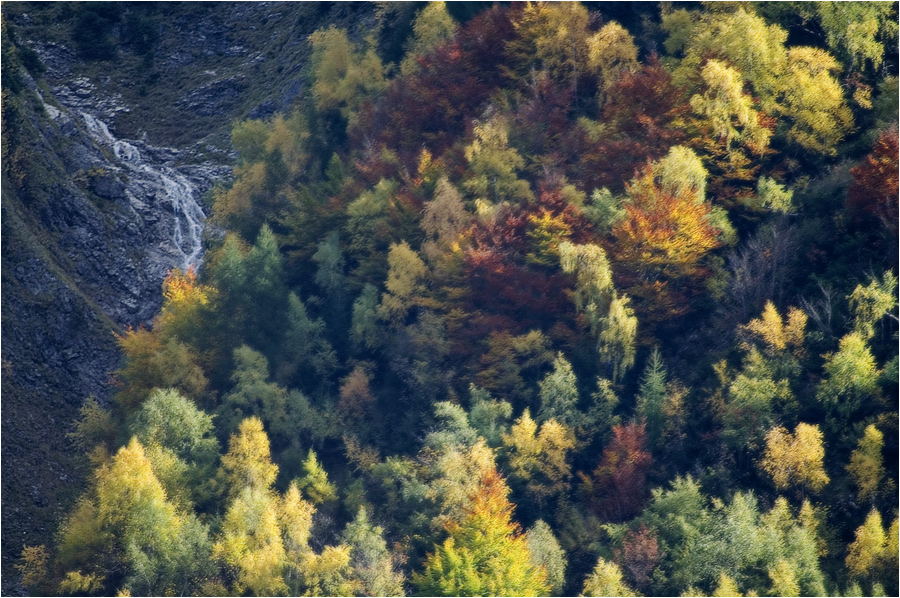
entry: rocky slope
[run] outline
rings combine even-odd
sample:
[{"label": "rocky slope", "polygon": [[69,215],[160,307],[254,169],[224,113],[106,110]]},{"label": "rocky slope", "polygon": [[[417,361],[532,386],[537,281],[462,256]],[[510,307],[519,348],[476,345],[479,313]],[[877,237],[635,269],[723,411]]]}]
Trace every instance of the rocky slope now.
[{"label": "rocky slope", "polygon": [[[15,41],[19,53],[35,52],[43,68],[19,69],[16,93],[4,82],[4,157],[2,209],[2,594],[20,593],[15,565],[23,545],[47,544],[80,490],[85,472],[68,437],[83,400],[94,394],[103,404],[112,395],[111,374],[120,363],[114,334],[129,326],[148,325],[161,304],[161,281],[171,267],[185,268],[202,260],[203,193],[230,174],[228,132],[234,118],[264,117],[289,108],[293,98],[303,91],[303,70],[308,52],[306,36],[324,23],[348,21],[365,30],[370,6],[308,3],[155,3],[137,8],[123,5],[119,18],[102,31],[116,54],[107,60],[85,60],[76,27],[86,8],[65,3],[5,3],[2,10],[5,23],[4,61],[8,42]],[[151,32],[152,48],[146,52],[129,43],[127,27],[137,19]]]}]

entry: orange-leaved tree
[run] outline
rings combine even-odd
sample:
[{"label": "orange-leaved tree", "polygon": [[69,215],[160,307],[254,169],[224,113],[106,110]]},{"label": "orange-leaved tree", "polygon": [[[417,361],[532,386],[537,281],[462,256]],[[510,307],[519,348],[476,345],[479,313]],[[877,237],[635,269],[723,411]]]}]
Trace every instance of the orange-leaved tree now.
[{"label": "orange-leaved tree", "polygon": [[681,181],[669,173],[678,170],[669,162],[686,161],[685,166],[693,166],[697,159],[689,150],[677,153],[674,148],[666,159],[646,166],[627,188],[629,201],[625,206],[625,215],[612,229],[613,242],[609,248],[616,266],[617,284],[636,300],[635,307],[641,321],[653,324],[684,314],[689,310],[690,299],[702,291],[701,283],[710,273],[703,260],[708,253],[722,244],[721,235],[726,225],[720,223],[715,210],[704,199],[705,178]]},{"label": "orange-leaved tree", "polygon": [[412,580],[420,594],[435,596],[531,596],[547,594],[544,569],[531,565],[526,537],[512,519],[514,506],[507,498],[509,488],[494,467],[483,472],[477,487],[470,495],[466,514],[460,522],[452,521],[446,526],[450,536],[428,556],[423,571],[414,573]]}]

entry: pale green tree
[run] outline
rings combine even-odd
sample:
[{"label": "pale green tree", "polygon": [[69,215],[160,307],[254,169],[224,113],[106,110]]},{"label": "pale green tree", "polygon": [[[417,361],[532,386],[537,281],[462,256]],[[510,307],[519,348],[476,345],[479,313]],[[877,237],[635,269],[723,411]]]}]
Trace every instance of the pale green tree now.
[{"label": "pale green tree", "polygon": [[513,409],[510,402],[493,399],[487,391],[470,383],[470,407],[468,416],[471,425],[486,442],[488,446],[496,448],[502,444],[502,436],[509,428],[508,422],[512,415]]},{"label": "pale green tree", "polygon": [[312,89],[313,97],[319,110],[338,110],[349,124],[354,124],[357,118],[357,110],[364,101],[373,97],[386,87],[382,64],[371,43],[367,49],[362,49],[350,41],[345,30],[333,27],[326,29],[319,29],[310,36],[310,41],[313,51],[311,59],[314,81]]},{"label": "pale green tree", "polygon": [[599,245],[589,244],[576,245],[567,240],[559,244],[560,263],[564,272],[575,274],[576,283],[573,298],[576,308],[585,314],[593,334],[597,340],[597,350],[602,363],[611,371],[612,382],[618,382],[634,361],[637,320],[629,304],[630,300],[626,295],[618,296],[613,285],[611,268],[605,252]]},{"label": "pale green tree", "polygon": [[465,157],[469,163],[468,176],[462,185],[477,199],[485,200],[495,205],[503,201],[531,200],[533,196],[528,182],[517,177],[517,172],[524,167],[525,161],[517,151],[508,145],[508,124],[502,115],[498,113],[475,124],[473,141],[465,148]]},{"label": "pale green tree", "polygon": [[306,459],[303,464],[304,476],[297,481],[298,488],[315,504],[321,504],[327,502],[337,500],[337,489],[328,479],[327,473],[318,461],[316,454],[312,449],[309,449]]},{"label": "pale green tree", "polygon": [[443,42],[451,38],[455,31],[457,26],[451,15],[447,12],[446,3],[442,1],[431,1],[419,12],[412,24],[413,35],[407,46],[406,56],[401,63],[401,73],[407,76],[416,72],[419,67],[418,59],[425,56]]},{"label": "pale green tree", "polygon": [[579,396],[577,386],[577,380],[571,365],[562,353],[558,353],[553,363],[553,371],[549,372],[538,384],[539,388],[540,408],[537,419],[538,423],[554,419],[560,423],[571,427],[579,418],[580,414],[577,407]]},{"label": "pale green tree", "polygon": [[377,310],[378,302],[378,290],[374,285],[366,284],[361,293],[353,303],[350,337],[357,346],[373,349],[380,345],[380,334],[378,326]]},{"label": "pale green tree", "polygon": [[370,524],[367,511],[361,506],[354,521],[348,524],[342,535],[342,544],[350,547],[350,582],[358,585],[357,595],[372,596],[404,596],[402,573],[396,572],[394,560],[383,537],[383,528]]},{"label": "pale green tree", "polygon": [[892,313],[898,302],[897,295],[898,281],[893,271],[889,270],[884,275],[881,281],[874,276],[868,286],[858,285],[848,298],[855,316],[854,329],[868,340],[875,335],[875,327],[887,314],[896,319]]},{"label": "pale green tree", "polygon": [[667,395],[666,381],[667,371],[657,348],[655,348],[648,361],[641,379],[636,404],[636,415],[645,421],[645,429],[650,446],[656,446],[661,437],[665,422],[664,408]]},{"label": "pale green tree", "polygon": [[613,21],[607,23],[587,40],[588,48],[588,66],[599,73],[602,86],[607,88],[614,84],[623,72],[636,70],[639,65],[637,58],[637,48],[630,33],[617,22]]},{"label": "pale green tree", "polygon": [[874,357],[867,345],[865,337],[859,332],[854,331],[841,338],[838,352],[825,355],[825,368],[826,377],[820,384],[817,390],[817,398],[827,407],[845,417],[852,415],[860,408],[865,399],[874,397],[879,390],[877,381],[879,373]]},{"label": "pale green tree", "polygon": [[547,523],[540,519],[526,531],[526,536],[531,564],[536,567],[542,567],[546,574],[546,583],[549,587],[551,595],[557,596],[561,594],[565,580],[565,573],[568,562],[565,554],[550,527]]}]

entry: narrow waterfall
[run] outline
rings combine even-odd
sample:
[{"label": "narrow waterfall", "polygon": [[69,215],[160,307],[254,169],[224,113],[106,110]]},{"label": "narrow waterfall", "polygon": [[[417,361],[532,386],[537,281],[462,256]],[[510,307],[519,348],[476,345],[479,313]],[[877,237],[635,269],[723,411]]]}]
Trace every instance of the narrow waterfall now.
[{"label": "narrow waterfall", "polygon": [[153,182],[154,186],[164,191],[166,200],[171,201],[171,210],[174,215],[174,224],[171,237],[173,246],[181,257],[181,263],[171,264],[185,270],[192,266],[198,266],[201,260],[202,244],[201,237],[206,217],[195,196],[196,190],[189,180],[169,164],[154,164],[147,162],[137,146],[127,141],[118,139],[113,136],[104,122],[85,112],[80,113],[91,136],[100,145],[110,149],[128,173]]}]

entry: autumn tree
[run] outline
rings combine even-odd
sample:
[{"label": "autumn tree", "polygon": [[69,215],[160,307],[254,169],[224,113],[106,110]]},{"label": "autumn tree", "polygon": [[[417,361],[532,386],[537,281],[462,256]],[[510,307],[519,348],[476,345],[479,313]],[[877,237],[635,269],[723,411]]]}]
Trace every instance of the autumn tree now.
[{"label": "autumn tree", "polygon": [[66,575],[59,589],[64,593],[95,591],[104,587],[109,594],[119,588],[135,593],[160,595],[169,592],[184,592],[197,591],[204,576],[210,575],[208,530],[189,512],[179,511],[167,497],[162,485],[154,473],[152,464],[136,437],[119,450],[110,462],[99,469],[95,481],[64,524],[59,545],[58,560]]},{"label": "autumn tree", "polygon": [[158,331],[139,328],[127,330],[123,335],[116,337],[125,357],[124,364],[115,374],[121,387],[114,397],[117,404],[129,411],[136,410],[149,396],[154,388],[174,388],[186,396],[195,400],[202,400],[208,381],[197,361],[197,357],[190,347],[174,338],[164,340]]},{"label": "autumn tree", "polygon": [[262,421],[257,417],[249,417],[241,422],[238,432],[231,435],[228,453],[222,457],[221,461],[230,494],[239,493],[243,487],[250,487],[268,489],[274,483],[279,467],[271,462],[269,441],[268,436],[264,430]]},{"label": "autumn tree", "polygon": [[632,597],[637,595],[634,591],[630,589],[624,581],[621,570],[615,563],[609,562],[600,557],[592,572],[585,581],[584,587],[580,596],[613,596]]},{"label": "autumn tree", "polygon": [[617,22],[613,21],[607,23],[587,40],[589,49],[588,58],[588,65],[599,73],[602,88],[608,89],[614,85],[625,72],[635,72],[639,67],[637,56],[637,48],[630,33]]},{"label": "autumn tree", "polygon": [[822,435],[817,425],[799,423],[792,435],[783,427],[772,428],[766,436],[766,449],[760,464],[761,469],[769,475],[778,489],[782,489],[798,485],[804,486],[815,492],[820,491],[831,480],[825,472],[823,464],[824,450]]},{"label": "autumn tree", "polygon": [[222,536],[214,547],[213,555],[229,569],[233,571],[232,591],[240,592],[249,591],[257,595],[278,595],[286,593],[288,589],[283,577],[286,555],[278,518],[278,499],[267,486],[249,485],[238,488],[231,487],[235,494],[228,507],[222,525]]},{"label": "autumn tree", "polygon": [[849,545],[846,560],[846,565],[853,575],[860,576],[877,575],[879,569],[886,564],[885,558],[890,551],[896,552],[896,546],[887,546],[887,538],[880,513],[874,507],[868,514],[864,523],[857,529],[854,542]]},{"label": "autumn tree", "polygon": [[388,256],[389,269],[386,284],[386,290],[377,309],[378,316],[393,326],[398,327],[404,323],[410,311],[415,305],[417,300],[423,295],[429,269],[414,250],[404,241],[399,244],[392,244]]},{"label": "autumn tree", "polygon": [[[705,78],[713,80],[713,68],[718,69],[717,78],[733,91],[726,97],[738,98],[742,95],[734,75],[752,86],[754,100],[748,105],[746,96],[740,102],[750,109],[784,117],[789,123],[786,134],[787,139],[808,151],[825,154],[834,154],[836,144],[852,129],[853,117],[845,102],[840,85],[833,75],[838,69],[837,62],[825,51],[807,47],[785,47],[788,32],[777,25],[769,25],[758,14],[741,7],[734,11],[707,11],[701,14],[680,10],[670,12],[663,20],[663,26],[671,35],[667,48],[671,52],[682,50],[686,53],[675,76],[686,82],[695,77],[698,69],[708,69]],[[747,113],[744,122],[752,128],[759,122]],[[759,130],[757,141],[768,135]]]},{"label": "autumn tree", "polygon": [[449,537],[427,557],[422,571],[413,572],[412,582],[421,594],[436,596],[479,595],[484,596],[526,596],[543,594],[548,591],[543,570],[531,564],[526,537],[512,520],[513,505],[507,500],[508,488],[496,470],[490,469],[482,474],[473,493],[469,495],[469,504],[461,521],[450,521],[447,526]]},{"label": "autumn tree", "polygon": [[650,575],[659,563],[660,557],[656,535],[643,523],[637,529],[633,529],[626,532],[621,549],[616,552],[616,559],[634,586],[640,590],[644,590],[648,587],[651,580]]},{"label": "autumn tree", "polygon": [[591,477],[579,473],[589,492],[592,503],[598,511],[608,519],[621,521],[636,515],[642,507],[647,494],[646,481],[647,473],[653,459],[646,449],[646,436],[644,424],[630,423],[613,427],[613,438],[604,450],[601,461]]},{"label": "autumn tree", "polygon": [[733,144],[740,144],[758,154],[763,153],[769,143],[772,132],[761,124],[761,113],[755,109],[752,97],[744,91],[744,81],[739,71],[725,63],[717,60],[709,60],[701,70],[700,75],[705,85],[704,93],[694,95],[691,99],[692,108],[707,121],[714,135],[718,136],[724,143],[725,150],[731,153]]},{"label": "autumn tree", "polygon": [[545,420],[538,431],[538,427],[526,409],[522,416],[513,424],[508,435],[503,436],[504,445],[508,447],[510,462],[514,475],[525,481],[529,492],[539,505],[544,505],[551,497],[559,495],[566,489],[571,473],[571,468],[567,460],[567,455],[575,446],[574,437],[570,429],[553,419]]},{"label": "autumn tree", "polygon": [[669,161],[690,164],[692,153],[672,150],[667,160],[646,166],[628,188],[629,201],[625,206],[626,215],[613,227],[612,234],[615,244],[611,247],[614,259],[621,268],[616,271],[624,289],[637,300],[638,313],[652,325],[688,312],[690,299],[703,291],[699,283],[710,274],[703,262],[704,257],[722,244],[721,234],[726,224],[716,222],[712,206],[703,200],[704,185],[698,183],[695,177],[682,179],[674,173],[689,171],[677,168]]},{"label": "autumn tree", "polygon": [[856,221],[864,227],[879,232],[878,237],[884,240],[888,251],[895,250],[898,231],[898,216],[900,212],[897,201],[900,194],[900,179],[897,174],[900,151],[898,144],[898,134],[894,129],[880,133],[873,146],[871,153],[857,166],[850,170],[855,180],[848,191],[845,206]]},{"label": "autumn tree", "polygon": [[858,498],[861,503],[874,498],[880,487],[885,473],[882,452],[884,444],[884,438],[882,432],[871,423],[865,429],[863,435],[859,440],[857,447],[851,454],[850,462],[846,469],[858,487]]},{"label": "autumn tree", "polygon": [[522,75],[533,69],[545,71],[553,80],[564,85],[577,95],[579,78],[590,72],[589,15],[585,7],[577,3],[532,2],[527,4],[515,13],[513,20],[517,36],[506,45]]},{"label": "autumn tree", "polygon": [[381,62],[373,47],[361,48],[350,41],[346,31],[333,26],[327,29],[319,29],[310,36],[310,43],[313,51],[311,60],[314,77],[313,96],[319,111],[337,111],[349,125],[354,124],[361,104],[383,90],[386,85]]},{"label": "autumn tree", "polygon": [[437,251],[449,249],[458,239],[469,219],[460,195],[446,177],[442,177],[437,183],[433,199],[425,205],[421,222],[421,226],[427,237],[426,243],[423,247],[423,253],[433,260]]}]

